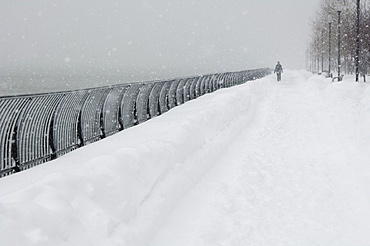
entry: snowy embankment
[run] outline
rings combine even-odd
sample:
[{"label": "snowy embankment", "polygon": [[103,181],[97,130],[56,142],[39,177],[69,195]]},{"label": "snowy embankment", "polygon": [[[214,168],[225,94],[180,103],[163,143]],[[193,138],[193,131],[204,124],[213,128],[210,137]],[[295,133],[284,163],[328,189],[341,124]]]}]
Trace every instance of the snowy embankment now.
[{"label": "snowy embankment", "polygon": [[366,245],[370,243],[370,190],[370,89],[368,84],[346,82],[330,84],[330,80],[301,71],[286,71],[283,75],[283,83],[277,84],[273,75],[232,88],[220,90],[189,102],[145,123],[126,130],[106,139],[77,150],[54,161],[15,175],[0,179],[0,245],[201,245],[298,245]]},{"label": "snowy embankment", "polygon": [[1,179],[0,184],[0,230],[5,237],[0,237],[0,245],[27,245],[31,243],[53,245],[64,243],[74,245],[108,245],[118,243],[122,245],[139,245],[146,243],[158,228],[178,201],[202,176],[233,140],[252,118],[257,103],[251,100],[256,100],[262,91],[255,81],[253,85],[222,90],[189,102],[145,123],[126,130],[109,138],[77,150],[52,162],[39,166],[27,171]]}]

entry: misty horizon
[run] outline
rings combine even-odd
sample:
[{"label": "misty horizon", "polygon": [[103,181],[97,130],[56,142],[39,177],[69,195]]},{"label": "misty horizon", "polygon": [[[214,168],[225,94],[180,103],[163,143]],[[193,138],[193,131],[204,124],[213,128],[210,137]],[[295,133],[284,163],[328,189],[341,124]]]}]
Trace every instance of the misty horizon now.
[{"label": "misty horizon", "polygon": [[[305,51],[309,35],[309,21],[317,0],[309,2],[302,0],[282,0],[278,2],[272,0],[250,1],[235,0],[231,2],[226,0],[179,1],[161,0],[146,1],[140,0],[128,0],[124,1],[112,0],[103,1],[93,0],[68,0],[61,2],[34,0],[16,0],[9,2],[0,0],[0,36],[1,56],[0,61],[1,83],[5,83],[4,78],[12,83],[18,83],[14,77],[20,76],[41,77],[51,78],[57,76],[65,77],[72,76],[92,77],[103,74],[107,76],[121,76],[130,82],[151,80],[253,69],[264,67],[273,67],[279,59],[284,68],[301,69],[305,68]],[[15,88],[23,85],[10,85]]]}]

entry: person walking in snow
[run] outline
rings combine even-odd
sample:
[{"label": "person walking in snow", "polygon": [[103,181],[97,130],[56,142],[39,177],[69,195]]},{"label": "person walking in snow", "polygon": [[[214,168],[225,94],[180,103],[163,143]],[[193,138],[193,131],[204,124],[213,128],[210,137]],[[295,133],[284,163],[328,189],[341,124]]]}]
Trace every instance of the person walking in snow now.
[{"label": "person walking in snow", "polygon": [[281,74],[283,71],[282,65],[281,65],[279,61],[278,61],[275,67],[274,73],[278,74],[277,75],[277,81],[281,81]]}]

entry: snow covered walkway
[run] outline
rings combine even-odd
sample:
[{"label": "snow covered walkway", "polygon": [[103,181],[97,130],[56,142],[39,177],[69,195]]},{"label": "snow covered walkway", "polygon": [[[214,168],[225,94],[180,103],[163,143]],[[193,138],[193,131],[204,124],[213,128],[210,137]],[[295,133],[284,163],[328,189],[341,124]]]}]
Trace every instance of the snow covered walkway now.
[{"label": "snow covered walkway", "polygon": [[370,245],[370,96],[370,84],[348,82],[332,83],[328,79],[302,71],[284,71],[282,83],[276,83],[274,75],[235,87],[221,90],[204,96],[173,109],[161,116],[98,142],[77,150],[57,160],[0,180],[0,245],[120,245],[135,246],[228,245],[232,246],[245,245]]},{"label": "snow covered walkway", "polygon": [[310,74],[288,72],[282,83],[269,84],[264,89],[264,98],[259,102],[253,119],[229,147],[208,174],[184,198],[157,235],[152,245],[275,245],[370,245],[370,206],[359,185],[357,178],[348,165],[347,151],[349,142],[345,140],[332,119],[332,107],[323,96],[322,90],[328,83],[319,85],[310,80]]}]

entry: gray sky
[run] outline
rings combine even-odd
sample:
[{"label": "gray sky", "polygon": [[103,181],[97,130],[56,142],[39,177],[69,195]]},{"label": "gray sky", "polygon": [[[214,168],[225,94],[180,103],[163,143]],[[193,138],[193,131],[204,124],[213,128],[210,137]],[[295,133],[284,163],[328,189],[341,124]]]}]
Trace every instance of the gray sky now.
[{"label": "gray sky", "polygon": [[72,73],[114,72],[140,74],[146,79],[164,76],[180,76],[207,73],[241,70],[262,67],[273,67],[278,59],[285,68],[298,69],[304,68],[306,44],[309,36],[309,20],[319,0],[170,0],[11,0],[0,0],[0,70],[2,74],[15,69],[25,72]]}]

